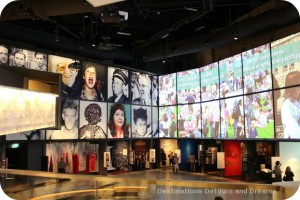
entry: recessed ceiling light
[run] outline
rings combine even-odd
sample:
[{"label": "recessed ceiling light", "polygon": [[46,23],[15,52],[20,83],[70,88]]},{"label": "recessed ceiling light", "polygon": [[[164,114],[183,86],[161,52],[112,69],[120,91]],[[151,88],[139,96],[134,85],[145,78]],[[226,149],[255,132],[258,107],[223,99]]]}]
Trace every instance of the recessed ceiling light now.
[{"label": "recessed ceiling light", "polygon": [[115,3],[123,1],[126,1],[124,0],[85,0],[88,2],[94,7],[98,7],[106,5]]}]

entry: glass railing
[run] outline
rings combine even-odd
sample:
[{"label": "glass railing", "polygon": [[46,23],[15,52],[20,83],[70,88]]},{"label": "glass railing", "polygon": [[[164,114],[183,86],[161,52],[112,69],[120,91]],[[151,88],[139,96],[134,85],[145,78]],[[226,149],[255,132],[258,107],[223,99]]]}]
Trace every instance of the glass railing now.
[{"label": "glass railing", "polygon": [[[137,174],[131,176],[129,172],[126,177],[117,175],[111,176],[90,175],[76,174],[62,174],[49,172],[22,170],[0,169],[1,179],[1,186],[6,195],[13,199],[21,200],[26,199],[31,199],[33,200],[42,199],[126,199],[130,198],[137,199],[213,199],[218,196],[224,199],[240,200],[249,199],[279,200],[288,198],[298,189],[297,185],[292,192],[284,187],[284,185],[264,184],[237,182],[217,182],[213,181],[181,180],[180,174],[174,175],[175,179],[161,177],[163,172],[146,172],[154,175],[153,178],[146,178]],[[137,178],[138,175],[142,178]]]}]

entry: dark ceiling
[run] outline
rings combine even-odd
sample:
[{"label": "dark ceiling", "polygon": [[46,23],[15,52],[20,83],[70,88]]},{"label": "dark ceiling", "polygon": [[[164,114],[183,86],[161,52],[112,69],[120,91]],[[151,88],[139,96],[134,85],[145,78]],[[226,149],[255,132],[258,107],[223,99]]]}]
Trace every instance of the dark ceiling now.
[{"label": "dark ceiling", "polygon": [[[247,37],[254,32],[262,32],[266,29],[283,27],[298,21],[297,12],[292,13],[284,13],[289,10],[282,11],[285,7],[292,8],[289,4],[281,1],[257,0],[141,0],[129,0],[105,6],[94,8],[87,2],[83,0],[21,0],[9,4],[4,10],[1,17],[2,28],[7,26],[16,25],[38,31],[41,38],[44,31],[52,37],[43,36],[44,40],[47,40],[49,45],[62,42],[66,37],[70,41],[75,40],[78,48],[102,52],[98,58],[103,59],[113,59],[122,64],[142,65],[141,63],[156,61],[165,57],[169,59],[173,57],[200,51],[210,44],[212,40],[221,40],[209,48],[215,48],[235,41],[224,38],[224,35],[231,38],[235,35],[239,37]],[[269,12],[277,12],[277,17],[275,25],[267,20],[273,20]],[[36,45],[44,48],[48,45],[35,41],[35,38],[30,39]],[[118,12],[123,11],[128,13],[128,19]],[[121,35],[117,32],[130,33],[130,35]],[[17,35],[8,32],[5,35]],[[89,56],[95,59],[98,55]],[[92,47],[94,41],[96,46]],[[244,25],[248,23],[248,28]],[[258,28],[253,28],[257,24]],[[221,33],[223,38],[220,38]]]}]

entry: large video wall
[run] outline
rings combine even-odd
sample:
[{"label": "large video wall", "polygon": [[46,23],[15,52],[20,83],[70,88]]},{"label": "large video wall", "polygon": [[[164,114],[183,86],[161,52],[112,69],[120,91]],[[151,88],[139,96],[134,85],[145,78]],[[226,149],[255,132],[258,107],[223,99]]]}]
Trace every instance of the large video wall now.
[{"label": "large video wall", "polygon": [[299,101],[300,87],[300,32],[273,42],[245,51],[233,56],[199,68],[167,75],[159,76],[160,99],[159,106],[159,137],[184,138],[203,138],[226,139],[300,139],[300,105]]},{"label": "large video wall", "polygon": [[26,68],[30,70],[39,70],[62,74],[62,125],[61,130],[47,130],[45,136],[34,136],[45,132],[45,131],[36,130],[31,133],[21,133],[24,137],[16,134],[7,136],[7,140],[29,139],[33,138],[51,140],[71,140],[133,138],[193,138],[236,139],[300,139],[300,105],[299,101],[300,85],[300,32],[273,42],[245,51],[233,56],[208,65],[185,71],[159,76],[137,71],[129,70],[125,67],[115,66],[108,66],[95,62],[75,60],[71,57],[65,57],[0,45],[0,59],[1,65]]}]

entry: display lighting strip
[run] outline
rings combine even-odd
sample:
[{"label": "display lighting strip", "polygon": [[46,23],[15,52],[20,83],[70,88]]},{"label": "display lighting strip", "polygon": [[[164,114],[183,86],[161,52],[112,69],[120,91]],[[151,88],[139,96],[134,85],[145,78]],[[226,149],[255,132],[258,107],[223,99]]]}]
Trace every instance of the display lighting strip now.
[{"label": "display lighting strip", "polygon": [[39,129],[53,127],[56,125],[56,99],[58,95],[50,93],[46,93],[31,91],[24,89],[5,86],[0,85],[0,135],[4,135],[21,132]]}]

